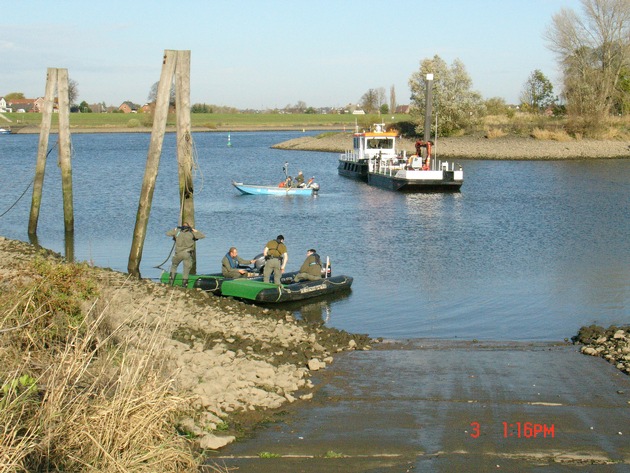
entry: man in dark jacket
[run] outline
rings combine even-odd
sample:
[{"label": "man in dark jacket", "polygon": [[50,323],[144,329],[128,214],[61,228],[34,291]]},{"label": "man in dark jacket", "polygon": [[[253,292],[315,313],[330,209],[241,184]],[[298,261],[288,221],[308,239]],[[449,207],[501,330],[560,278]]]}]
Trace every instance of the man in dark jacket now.
[{"label": "man in dark jacket", "polygon": [[175,241],[175,253],[172,259],[172,264],[170,270],[169,285],[173,285],[174,280],[178,265],[183,261],[182,287],[187,287],[189,273],[193,262],[192,253],[195,248],[195,241],[205,238],[204,234],[193,228],[185,221],[181,226],[166,232],[166,235],[172,237]]},{"label": "man in dark jacket", "polygon": [[307,257],[301,267],[298,273],[294,278],[294,282],[298,282],[304,280],[314,281],[321,279],[322,267],[320,258],[315,249],[309,249],[307,252]]}]

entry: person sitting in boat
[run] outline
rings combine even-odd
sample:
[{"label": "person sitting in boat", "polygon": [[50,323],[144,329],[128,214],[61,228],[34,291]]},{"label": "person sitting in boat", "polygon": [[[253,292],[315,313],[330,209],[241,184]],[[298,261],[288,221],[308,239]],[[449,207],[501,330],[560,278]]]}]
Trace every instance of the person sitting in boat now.
[{"label": "person sitting in boat", "polygon": [[304,188],[305,186],[303,172],[300,170],[295,180],[296,182],[296,186],[299,188]]},{"label": "person sitting in boat", "polygon": [[311,188],[314,183],[314,176],[313,175],[307,182],[305,186],[307,188]]},{"label": "person sitting in boat", "polygon": [[222,275],[227,278],[237,278],[250,277],[254,276],[245,269],[239,268],[239,265],[245,265],[254,264],[256,260],[246,260],[238,256],[238,251],[236,247],[231,247],[222,260]]},{"label": "person sitting in boat", "polygon": [[322,268],[320,256],[317,254],[315,249],[309,249],[307,252],[307,257],[294,278],[293,281],[296,282],[308,280],[309,281],[315,281],[321,279],[322,275]]},{"label": "person sitting in boat", "polygon": [[284,186],[283,187],[289,188],[293,186],[293,180],[291,176],[287,176],[284,182]]}]

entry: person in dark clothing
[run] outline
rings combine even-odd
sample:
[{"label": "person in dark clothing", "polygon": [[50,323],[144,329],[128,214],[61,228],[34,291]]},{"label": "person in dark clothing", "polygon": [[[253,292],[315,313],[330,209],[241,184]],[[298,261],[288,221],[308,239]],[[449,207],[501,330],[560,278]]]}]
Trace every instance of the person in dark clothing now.
[{"label": "person in dark clothing", "polygon": [[182,287],[187,287],[189,274],[193,262],[192,253],[195,248],[195,241],[205,238],[203,233],[193,228],[185,221],[181,226],[168,231],[166,235],[172,237],[175,241],[175,253],[172,259],[172,264],[170,270],[169,281],[169,285],[173,285],[178,265],[183,262]]},{"label": "person in dark clothing", "polygon": [[305,280],[313,281],[321,279],[322,275],[322,269],[321,260],[315,249],[309,249],[307,252],[307,257],[301,267],[298,273],[294,278],[294,282],[297,282]]},{"label": "person in dark clothing", "polygon": [[270,240],[265,246],[263,252],[266,261],[263,272],[263,281],[268,284],[273,273],[274,283],[281,286],[281,277],[288,261],[288,254],[286,246],[284,244],[284,236],[279,234],[275,240]]}]

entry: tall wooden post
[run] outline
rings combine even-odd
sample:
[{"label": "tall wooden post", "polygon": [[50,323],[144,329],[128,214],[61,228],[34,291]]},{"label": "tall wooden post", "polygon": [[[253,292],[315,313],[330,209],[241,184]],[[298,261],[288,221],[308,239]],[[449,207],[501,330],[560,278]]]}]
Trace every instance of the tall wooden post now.
[{"label": "tall wooden post", "polygon": [[[190,106],[190,51],[177,51],[177,62],[175,72],[177,124],[177,153],[181,218],[182,222],[188,222],[194,229],[195,225],[194,206],[194,191],[192,174],[193,166]],[[196,273],[196,255],[193,251],[193,264],[191,270],[192,275]]]},{"label": "tall wooden post", "polygon": [[28,230],[28,234],[32,236],[36,234],[44,180],[48,145],[51,125],[55,88],[57,84],[57,69],[52,68],[48,68],[44,100],[42,113],[42,117],[36,166]]},{"label": "tall wooden post", "polygon": [[28,229],[29,236],[36,234],[44,179],[49,138],[52,119],[54,96],[56,87],[59,101],[59,160],[62,176],[62,189],[64,209],[64,225],[65,233],[70,235],[74,230],[71,157],[69,113],[68,78],[67,69],[48,68],[40,134],[31,208]]},{"label": "tall wooden post", "polygon": [[170,91],[177,58],[176,51],[165,50],[162,70],[158,86],[152,131],[146,166],[138,208],[131,249],[128,264],[128,272],[136,277],[140,277],[139,269],[150,211],[162,148],[168,114]]},{"label": "tall wooden post", "polygon": [[72,174],[71,157],[70,123],[69,120],[70,109],[68,87],[68,74],[67,69],[59,69],[57,76],[59,108],[59,164],[61,169],[64,219],[64,228],[66,234],[73,233],[74,229],[73,204]]}]

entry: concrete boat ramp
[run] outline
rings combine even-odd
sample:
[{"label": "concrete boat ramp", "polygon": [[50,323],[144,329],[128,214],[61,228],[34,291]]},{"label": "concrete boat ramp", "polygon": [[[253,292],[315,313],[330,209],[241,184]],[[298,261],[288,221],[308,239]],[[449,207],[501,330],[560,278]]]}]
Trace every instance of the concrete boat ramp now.
[{"label": "concrete boat ramp", "polygon": [[353,352],[336,357],[334,364],[312,377],[318,388],[312,400],[288,406],[287,413],[280,422],[261,428],[251,438],[232,444],[209,458],[208,465],[219,465],[227,471],[288,473],[305,472],[529,472],[561,472],[577,470],[587,472],[630,472],[630,377],[602,359],[581,354],[578,347],[570,344],[467,342],[415,340],[403,343],[385,343],[371,351]]}]

